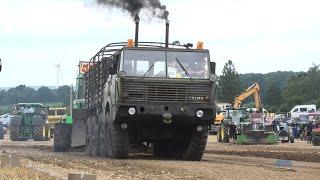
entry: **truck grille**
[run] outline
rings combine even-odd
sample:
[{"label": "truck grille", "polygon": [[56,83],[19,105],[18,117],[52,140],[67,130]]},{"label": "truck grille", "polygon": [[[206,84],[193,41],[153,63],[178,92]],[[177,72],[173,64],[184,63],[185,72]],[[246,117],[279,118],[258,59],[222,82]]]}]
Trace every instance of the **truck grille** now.
[{"label": "truck grille", "polygon": [[122,99],[123,102],[181,102],[188,103],[186,102],[197,103],[202,103],[210,101],[211,88],[209,83],[203,84],[197,84],[175,83],[174,84],[159,82],[161,83],[151,82],[130,82],[126,81],[128,82],[123,82],[122,86],[122,90],[123,94]]}]

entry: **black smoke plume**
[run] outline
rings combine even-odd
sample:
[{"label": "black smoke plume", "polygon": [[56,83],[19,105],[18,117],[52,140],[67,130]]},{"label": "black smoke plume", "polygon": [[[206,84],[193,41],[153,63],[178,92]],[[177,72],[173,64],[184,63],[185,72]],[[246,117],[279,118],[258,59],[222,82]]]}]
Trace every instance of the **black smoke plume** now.
[{"label": "black smoke plume", "polygon": [[139,19],[139,14],[141,10],[141,9],[145,9],[149,10],[152,14],[154,16],[161,19],[168,20],[168,17],[169,13],[166,9],[166,6],[161,4],[160,0],[96,0],[97,3],[109,6],[120,8],[129,12],[131,16],[135,19]]}]

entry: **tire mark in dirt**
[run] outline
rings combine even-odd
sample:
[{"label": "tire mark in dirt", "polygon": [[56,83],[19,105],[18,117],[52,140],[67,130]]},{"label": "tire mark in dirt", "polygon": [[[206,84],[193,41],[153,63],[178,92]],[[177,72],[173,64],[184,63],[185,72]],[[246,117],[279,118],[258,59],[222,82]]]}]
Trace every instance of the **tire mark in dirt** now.
[{"label": "tire mark in dirt", "polygon": [[209,149],[211,150],[206,150],[205,153],[211,154],[215,154],[234,155],[246,157],[260,157],[269,158],[280,159],[291,160],[309,162],[320,162],[320,152],[318,151],[308,152],[288,151],[278,151],[274,150],[269,151],[257,150],[227,150]]}]

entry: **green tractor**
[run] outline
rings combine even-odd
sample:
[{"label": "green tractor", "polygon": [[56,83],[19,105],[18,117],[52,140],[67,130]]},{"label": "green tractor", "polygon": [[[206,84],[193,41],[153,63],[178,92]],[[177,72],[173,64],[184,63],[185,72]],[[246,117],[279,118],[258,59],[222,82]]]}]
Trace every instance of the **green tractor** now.
[{"label": "green tractor", "polygon": [[[231,136],[233,136],[237,144],[274,144],[278,142],[278,137],[274,132],[271,125],[266,122],[263,113],[250,113],[245,110],[247,109],[242,108],[236,109],[238,108],[230,108],[226,110],[226,114],[225,118],[223,122],[219,128],[217,137],[219,142],[223,142],[228,143]],[[231,127],[234,126],[235,132],[231,134]]]},{"label": "green tractor", "polygon": [[[89,63],[84,61],[79,61],[79,72],[77,76],[76,81],[75,96],[73,102],[72,99],[74,98],[70,98],[70,102],[73,104],[70,104],[70,115],[67,117],[65,122],[56,123],[55,125],[54,140],[54,144],[53,148],[55,152],[67,151],[70,147],[75,148],[83,147],[85,143],[86,131],[85,121],[87,116],[87,111],[85,99],[85,80],[84,73],[89,69]],[[70,94],[74,94],[72,88]]]},{"label": "green tractor", "polygon": [[43,104],[39,103],[18,103],[15,107],[13,114],[14,115],[10,123],[10,139],[13,141],[19,141],[23,140],[32,139],[36,141],[40,141],[45,140],[44,135],[44,129],[48,114],[48,107],[43,106]]}]

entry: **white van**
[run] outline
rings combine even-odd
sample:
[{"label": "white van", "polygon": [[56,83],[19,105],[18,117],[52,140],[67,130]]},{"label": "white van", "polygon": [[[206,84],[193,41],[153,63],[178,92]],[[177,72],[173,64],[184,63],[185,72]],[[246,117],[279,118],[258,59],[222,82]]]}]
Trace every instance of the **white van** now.
[{"label": "white van", "polygon": [[289,113],[291,114],[291,118],[298,118],[302,115],[308,115],[310,113],[315,113],[316,111],[316,105],[312,104],[313,105],[298,105],[291,109],[291,111]]}]

